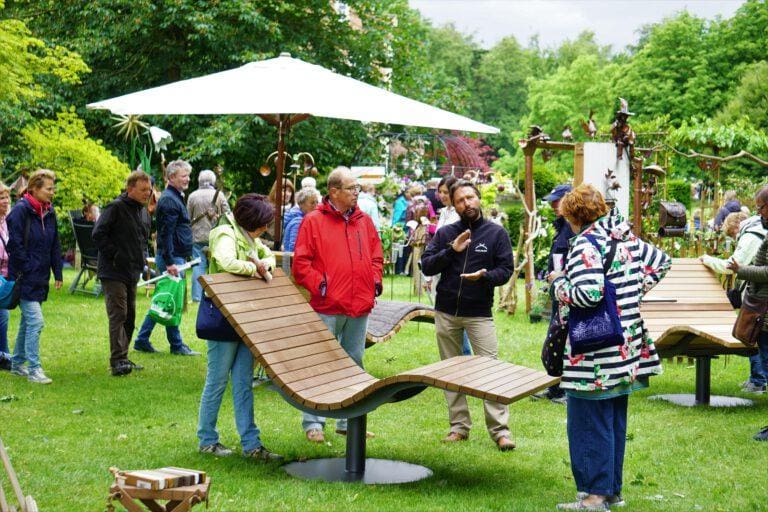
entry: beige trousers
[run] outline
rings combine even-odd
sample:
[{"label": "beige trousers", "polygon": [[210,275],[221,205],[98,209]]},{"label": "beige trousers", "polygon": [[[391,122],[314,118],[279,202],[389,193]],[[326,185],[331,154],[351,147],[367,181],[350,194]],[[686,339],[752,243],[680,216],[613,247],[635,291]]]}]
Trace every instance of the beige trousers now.
[{"label": "beige trousers", "polygon": [[[498,354],[498,344],[492,317],[459,317],[436,311],[435,316],[436,335],[440,355],[443,360],[452,357],[462,355],[463,333],[466,329],[474,355],[485,356],[496,359]],[[467,400],[464,394],[449,391],[445,391],[449,412],[450,431],[468,435],[472,425]],[[508,425],[509,416],[508,407],[499,403],[490,401],[484,401],[485,420],[487,429],[490,436],[495,441],[502,437],[510,437]]]}]

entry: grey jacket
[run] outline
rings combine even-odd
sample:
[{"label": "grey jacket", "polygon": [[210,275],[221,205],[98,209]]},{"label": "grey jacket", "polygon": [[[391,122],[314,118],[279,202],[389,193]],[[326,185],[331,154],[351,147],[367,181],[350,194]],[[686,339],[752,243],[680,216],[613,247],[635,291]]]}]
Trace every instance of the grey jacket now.
[{"label": "grey jacket", "polygon": [[221,192],[217,197],[215,207],[212,203],[216,190],[213,186],[201,188],[191,193],[187,202],[187,207],[192,225],[193,242],[196,243],[208,244],[209,233],[216,224],[219,218],[230,211],[225,195]]}]

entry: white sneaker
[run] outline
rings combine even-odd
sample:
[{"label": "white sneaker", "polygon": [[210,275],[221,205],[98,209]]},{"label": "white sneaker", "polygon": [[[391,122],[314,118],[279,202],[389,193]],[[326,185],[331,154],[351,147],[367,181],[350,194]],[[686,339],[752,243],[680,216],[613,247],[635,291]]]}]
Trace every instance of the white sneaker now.
[{"label": "white sneaker", "polygon": [[11,374],[17,376],[24,377],[28,377],[29,373],[28,369],[26,367],[22,366],[17,366],[19,367],[12,367],[10,371]]},{"label": "white sneaker", "polygon": [[48,378],[43,372],[42,368],[37,368],[29,372],[27,379],[31,382],[41,384],[48,384],[52,383],[52,379]]}]

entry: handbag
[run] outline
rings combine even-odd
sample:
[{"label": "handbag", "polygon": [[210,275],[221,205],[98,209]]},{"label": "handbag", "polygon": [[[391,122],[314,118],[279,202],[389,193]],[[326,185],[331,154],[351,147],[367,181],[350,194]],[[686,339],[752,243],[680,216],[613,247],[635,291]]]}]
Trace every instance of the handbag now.
[{"label": "handbag", "polygon": [[234,329],[218,308],[209,297],[203,295],[198,310],[196,322],[196,333],[198,338],[207,340],[236,342],[241,338]]},{"label": "handbag", "polygon": [[560,377],[563,373],[563,359],[565,348],[566,339],[568,334],[568,326],[560,324],[554,317],[550,325],[542,347],[541,356],[542,364],[547,374],[553,377]]},{"label": "handbag", "polygon": [[742,306],[742,300],[745,288],[746,288],[746,281],[738,281],[734,280],[736,284],[726,290],[726,295],[729,301],[734,309],[740,309]]},{"label": "handbag", "polygon": [[162,325],[175,327],[180,325],[184,304],[184,297],[186,286],[185,278],[168,275],[156,283],[155,289],[152,297],[148,314],[154,321]]},{"label": "handbag", "polygon": [[732,335],[744,344],[750,347],[756,346],[764,325],[766,314],[768,311],[768,300],[756,298],[754,295],[748,293],[744,296],[742,305],[733,328]]},{"label": "handbag", "polygon": [[[0,309],[11,310],[17,307],[21,298],[21,284],[22,274],[19,273],[16,280],[10,280],[0,275]],[[29,221],[28,219],[26,228],[24,244],[26,250],[29,225]],[[5,240],[0,235],[0,241],[3,244],[6,254],[8,254]]]},{"label": "handbag", "polygon": [[[571,306],[569,310],[568,325],[568,332],[571,345],[571,354],[576,355],[611,347],[621,345],[625,342],[624,335],[617,309],[615,286],[607,278],[607,272],[610,268],[614,259],[618,241],[611,238],[609,252],[604,265],[603,271],[606,276],[604,283],[604,295],[601,301],[594,307],[582,308]],[[599,249],[596,239],[591,235],[585,235],[592,245]]]}]

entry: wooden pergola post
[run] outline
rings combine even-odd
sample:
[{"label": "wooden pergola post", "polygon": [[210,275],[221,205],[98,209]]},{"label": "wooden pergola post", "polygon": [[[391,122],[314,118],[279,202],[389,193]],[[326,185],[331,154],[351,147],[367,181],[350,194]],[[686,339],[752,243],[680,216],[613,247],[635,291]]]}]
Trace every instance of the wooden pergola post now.
[{"label": "wooden pergola post", "polygon": [[[534,210],[534,189],[533,166],[533,158],[537,148],[536,141],[532,139],[523,149],[525,160],[525,175],[524,200],[525,208],[523,237],[526,241],[529,236],[529,227],[531,224],[531,214]],[[532,244],[524,245],[526,254],[525,277],[525,309],[526,313],[530,312],[532,304],[532,299],[531,290],[534,284],[534,270],[533,251]]]}]

